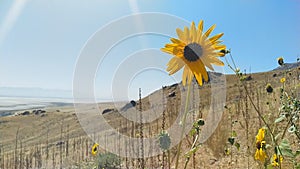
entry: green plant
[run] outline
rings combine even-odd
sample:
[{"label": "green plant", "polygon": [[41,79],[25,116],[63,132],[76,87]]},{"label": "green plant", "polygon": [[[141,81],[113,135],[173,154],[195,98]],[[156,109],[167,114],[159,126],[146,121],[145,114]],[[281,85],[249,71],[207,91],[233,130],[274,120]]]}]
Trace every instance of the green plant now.
[{"label": "green plant", "polygon": [[[263,114],[263,113],[255,103],[251,96],[248,88],[245,82],[244,75],[240,73],[235,64],[231,54],[230,55],[231,59],[234,67],[231,66],[226,58],[225,58],[228,65],[235,73],[239,79],[241,84],[242,85],[247,97],[249,98],[250,102],[257,114],[259,119],[262,120],[264,127],[260,128],[256,137],[256,146],[255,159],[259,161],[268,169],[283,168],[282,161],[289,161],[296,169],[300,168],[300,164],[297,160],[300,153],[299,147],[294,148],[294,151],[287,138],[294,134],[296,140],[300,141],[300,133],[299,129],[300,115],[300,101],[298,97],[293,96],[294,91],[287,91],[286,84],[288,80],[286,76],[290,70],[286,70],[283,77],[281,77],[280,82],[283,85],[280,89],[280,97],[279,114],[269,114],[275,116],[275,122]],[[273,92],[272,84],[268,83],[266,87],[266,90],[269,94]],[[281,66],[285,65],[281,56],[278,60],[278,64]],[[273,148],[273,158],[267,154],[271,149],[269,148]],[[265,135],[270,135],[269,143],[267,143],[265,139]],[[235,141],[231,138],[228,142],[232,143]],[[270,163],[269,161],[265,159],[270,159]],[[295,86],[295,90],[296,88],[299,86]]]},{"label": "green plant", "polygon": [[121,161],[120,157],[112,153],[108,152],[104,153],[100,153],[97,158],[96,161],[96,165],[98,169],[103,169],[101,168],[110,169],[118,169],[120,165]]}]

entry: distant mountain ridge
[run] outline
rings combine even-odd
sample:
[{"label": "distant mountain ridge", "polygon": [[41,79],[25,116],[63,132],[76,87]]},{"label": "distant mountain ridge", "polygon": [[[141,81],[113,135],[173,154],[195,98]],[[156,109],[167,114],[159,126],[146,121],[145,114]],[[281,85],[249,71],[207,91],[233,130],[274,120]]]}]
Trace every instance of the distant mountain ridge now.
[{"label": "distant mountain ridge", "polygon": [[285,64],[274,69],[272,70],[284,70],[293,69],[299,67],[300,67],[300,62],[297,62],[293,63],[283,63]]},{"label": "distant mountain ridge", "polygon": [[[0,87],[0,97],[19,97],[38,98],[62,98],[71,99],[73,98],[73,94],[71,90],[51,89],[47,89],[35,87]],[[300,67],[300,62],[297,62],[293,63],[284,63],[284,65],[276,68],[271,71],[282,70],[288,70]],[[218,76],[222,75],[222,73],[214,72],[208,72],[209,75],[213,75]]]},{"label": "distant mountain ridge", "polygon": [[67,90],[53,89],[34,88],[18,87],[0,87],[0,97],[26,97],[45,98],[72,98],[72,91]]}]

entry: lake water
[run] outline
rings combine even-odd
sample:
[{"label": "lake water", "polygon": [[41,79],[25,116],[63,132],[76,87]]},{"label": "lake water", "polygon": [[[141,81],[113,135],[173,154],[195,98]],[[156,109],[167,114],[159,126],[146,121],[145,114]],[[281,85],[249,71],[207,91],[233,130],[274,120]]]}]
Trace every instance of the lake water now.
[{"label": "lake water", "polygon": [[53,98],[32,98],[14,97],[0,97],[0,116],[5,116],[13,114],[15,111],[22,110],[38,108],[43,108],[51,106],[56,106],[60,105],[69,104],[73,103],[73,99]]}]

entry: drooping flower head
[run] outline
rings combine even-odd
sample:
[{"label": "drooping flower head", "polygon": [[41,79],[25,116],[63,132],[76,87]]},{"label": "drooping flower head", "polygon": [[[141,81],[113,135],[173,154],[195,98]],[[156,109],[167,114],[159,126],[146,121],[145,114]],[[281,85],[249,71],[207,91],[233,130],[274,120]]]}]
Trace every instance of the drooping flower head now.
[{"label": "drooping flower head", "polygon": [[266,86],[266,90],[268,93],[272,93],[273,92],[273,88],[269,82]]},{"label": "drooping flower head", "polygon": [[208,81],[208,75],[205,67],[207,67],[211,70],[215,70],[213,69],[212,64],[219,66],[224,66],[224,63],[217,58],[226,54],[226,53],[220,51],[226,51],[226,46],[221,44],[222,40],[218,40],[223,36],[223,33],[218,34],[208,38],[211,33],[214,29],[215,25],[211,26],[206,32],[203,32],[203,19],[199,23],[197,29],[193,21],[191,24],[190,30],[188,27],[184,27],[184,30],[177,28],[176,31],[179,39],[173,38],[170,39],[172,43],[166,45],[161,50],[174,56],[167,64],[167,70],[171,76],[182,68],[184,68],[182,78],[182,82],[185,87],[186,83],[190,84],[194,76],[198,82],[201,87],[202,84],[202,80]]},{"label": "drooping flower head", "polygon": [[98,148],[99,144],[97,143],[96,142],[93,146],[91,151],[92,155],[96,156],[95,155],[97,154],[98,150]]},{"label": "drooping flower head", "polygon": [[256,148],[255,159],[257,160],[261,160],[259,161],[264,162],[267,157],[265,150],[266,148],[266,143],[264,139],[265,135],[265,130],[266,129],[263,128],[259,129],[258,134],[256,136]]},{"label": "drooping flower head", "polygon": [[171,140],[170,136],[167,131],[162,131],[159,135],[159,145],[162,150],[165,151],[169,149],[171,144]]},{"label": "drooping flower head", "polygon": [[277,58],[278,63],[281,67],[284,63],[283,57],[279,57],[280,58]]},{"label": "drooping flower head", "polygon": [[274,154],[272,160],[272,166],[273,166],[275,167],[280,166],[281,162],[282,164],[283,158],[281,155]]}]

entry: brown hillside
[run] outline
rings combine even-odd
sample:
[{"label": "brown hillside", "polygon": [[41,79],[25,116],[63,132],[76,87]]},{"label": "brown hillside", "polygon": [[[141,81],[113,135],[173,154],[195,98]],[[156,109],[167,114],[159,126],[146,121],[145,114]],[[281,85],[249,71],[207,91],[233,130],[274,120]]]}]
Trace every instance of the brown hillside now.
[{"label": "brown hillside", "polygon": [[[26,159],[31,162],[32,168],[33,166],[46,168],[63,166],[65,168],[72,166],[87,166],[95,160],[90,154],[90,149],[93,144],[92,139],[88,138],[86,134],[81,127],[73,107],[54,107],[46,109],[45,115],[35,115],[35,114],[0,117],[0,168],[5,168],[14,166],[26,166]],[[229,109],[224,109],[222,119],[213,135],[204,143],[189,164],[189,168],[259,168],[259,163],[254,160],[255,144],[255,136],[259,128],[263,126],[256,113],[250,103],[238,78],[234,75],[226,75],[226,106]],[[247,79],[246,84],[252,98],[257,106],[261,111],[270,121],[274,121],[274,114],[277,113],[280,100],[279,96],[281,84],[280,80],[284,75],[286,78],[286,89],[293,92],[299,98],[300,94],[299,85],[299,80],[300,70],[297,68],[290,71],[279,70],[268,72],[246,75]],[[182,90],[178,85],[173,85],[165,87],[154,92],[150,95],[142,99],[142,109],[145,114],[152,109],[151,105],[158,105],[156,111],[160,113],[159,118],[144,124],[143,129],[144,137],[156,137],[160,132],[163,124],[162,111],[165,106],[165,129],[174,124],[180,110],[181,102],[187,91],[186,89]],[[111,103],[99,103],[99,115],[106,109],[113,109],[103,115],[108,123],[116,130],[127,136],[134,137],[139,137],[139,124],[131,122],[122,116],[118,111],[114,110],[114,105]],[[194,119],[202,118],[206,117],[210,108],[211,100],[211,84],[204,84],[204,86],[198,88],[195,84],[194,92],[199,92],[200,102],[197,107],[193,107]],[[162,164],[162,157],[146,158],[146,166],[149,168],[159,168]],[[234,130],[237,134],[236,140],[240,143],[240,151],[235,147],[230,145],[227,140],[231,135]],[[127,164],[125,158],[122,158],[122,168],[135,168],[137,162],[133,160],[132,162]],[[171,167],[175,165],[176,146],[170,150],[170,157]],[[183,142],[184,150],[182,154],[188,150],[192,137],[188,136]],[[265,87],[268,82],[274,87],[274,92],[270,94],[266,92]],[[293,137],[290,137],[292,146],[300,146]],[[137,100],[137,106],[127,109],[128,113],[131,109],[139,109],[140,104]],[[86,112],[96,108],[86,105]],[[181,158],[180,166],[183,166],[185,159]],[[99,143],[105,146],[112,145],[108,143]],[[88,112],[86,118],[91,118]],[[168,166],[167,159],[164,164]],[[95,139],[99,133],[95,133]],[[287,168],[289,164],[284,164]],[[162,94],[165,96],[163,100]]]}]

